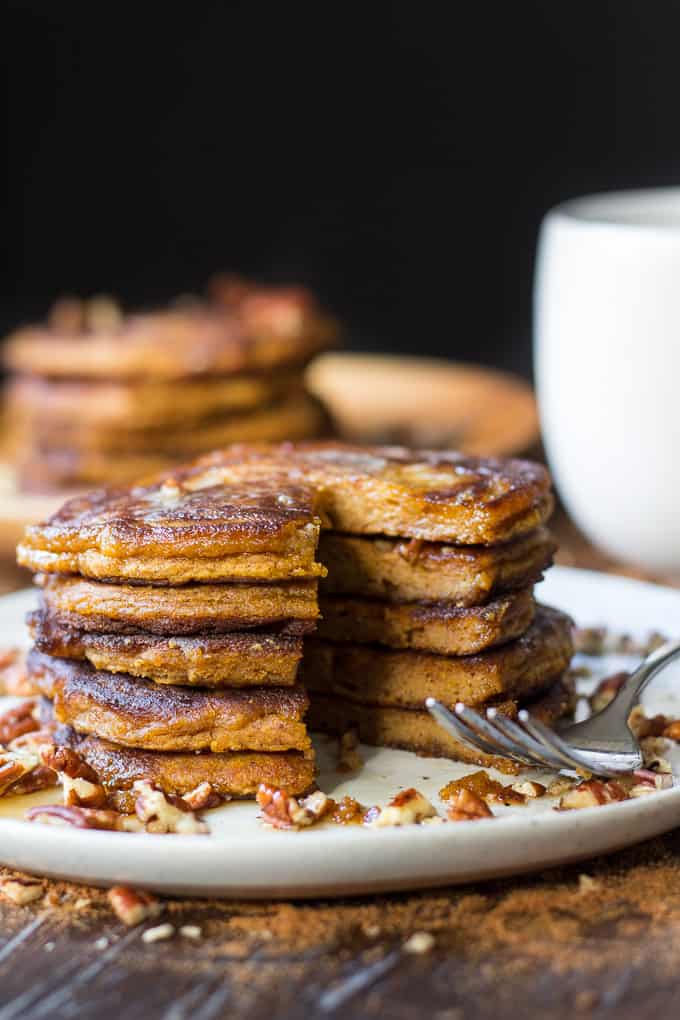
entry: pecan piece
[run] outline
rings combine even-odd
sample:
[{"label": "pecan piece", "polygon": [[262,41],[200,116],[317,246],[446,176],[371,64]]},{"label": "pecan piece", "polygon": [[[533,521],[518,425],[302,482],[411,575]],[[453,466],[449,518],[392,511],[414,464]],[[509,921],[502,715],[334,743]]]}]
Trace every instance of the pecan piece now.
[{"label": "pecan piece", "polygon": [[181,800],[186,804],[189,810],[194,811],[198,811],[205,810],[217,807],[226,800],[231,798],[222,796],[215,791],[211,783],[204,781],[195,788],[182,796]]},{"label": "pecan piece", "polygon": [[21,778],[13,784],[8,792],[13,796],[27,795],[32,793],[58,785],[58,776],[53,770],[43,765],[37,765],[33,770],[27,773]]},{"label": "pecan piece", "polygon": [[[180,797],[172,800],[146,780],[136,780],[133,785],[133,789],[137,796],[135,803],[135,812],[140,821],[144,823],[148,832],[159,833],[190,834],[205,834],[209,831],[208,826],[193,813]],[[181,807],[178,801],[182,801]]]},{"label": "pecan piece", "polygon": [[75,806],[57,805],[42,805],[29,809],[24,816],[29,821],[34,821],[54,825],[68,825],[83,829],[95,829],[113,831],[141,831],[142,828],[136,820],[112,810],[87,808]]},{"label": "pecan piece", "polygon": [[450,821],[455,822],[474,821],[494,817],[493,813],[484,800],[472,791],[461,788],[450,801],[447,808],[447,816]]},{"label": "pecan piece", "polygon": [[437,814],[430,802],[418,791],[414,788],[408,788],[397,793],[390,803],[383,808],[373,824],[377,827],[385,827],[417,824]]},{"label": "pecan piece", "polygon": [[628,799],[626,792],[616,780],[603,781],[595,779],[591,779],[580,783],[561,798],[559,806],[559,810],[571,810],[604,805]]},{"label": "pecan piece", "polygon": [[30,878],[8,878],[0,881],[0,891],[15,904],[20,905],[25,905],[36,900],[41,898],[44,894],[44,888],[41,880]]},{"label": "pecan piece", "polygon": [[40,748],[41,758],[45,765],[56,772],[64,790],[64,802],[66,806],[80,806],[90,808],[101,808],[107,805],[107,796],[105,788],[100,784],[98,775],[82,757],[70,748],[63,746],[46,745]]},{"label": "pecan piece", "polygon": [[294,830],[315,824],[332,808],[332,802],[321,790],[299,801],[285,791],[262,783],[258,789],[256,799],[261,809],[263,821],[273,828]]},{"label": "pecan piece", "polygon": [[34,701],[25,701],[4,713],[0,717],[0,744],[7,745],[21,735],[40,729],[40,723],[34,718],[35,705]]},{"label": "pecan piece", "polygon": [[135,926],[151,918],[159,916],[163,909],[163,904],[154,896],[144,891],[125,886],[115,886],[108,891],[107,896],[111,906],[118,919],[128,926]]},{"label": "pecan piece", "polygon": [[14,785],[38,766],[39,760],[37,756],[25,751],[11,751],[1,748],[0,753],[0,796],[12,791]]}]

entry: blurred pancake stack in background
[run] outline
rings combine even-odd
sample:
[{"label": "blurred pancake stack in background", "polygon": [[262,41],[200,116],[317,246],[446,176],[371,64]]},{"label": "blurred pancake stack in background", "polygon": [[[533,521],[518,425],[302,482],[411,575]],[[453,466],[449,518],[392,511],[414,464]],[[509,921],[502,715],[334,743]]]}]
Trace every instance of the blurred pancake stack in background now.
[{"label": "blurred pancake stack in background", "polygon": [[297,439],[326,434],[329,421],[323,406],[305,388],[304,371],[314,355],[332,346],[338,333],[335,322],[320,311],[311,294],[300,288],[258,286],[234,277],[218,276],[211,281],[208,300],[189,298],[163,310],[127,315],[109,298],[79,299],[65,298],[56,303],[45,325],[23,327],[8,339],[3,357],[9,373],[5,417],[5,451],[16,470],[18,488],[25,492],[47,492],[58,489],[123,484],[191,456],[238,441]]}]

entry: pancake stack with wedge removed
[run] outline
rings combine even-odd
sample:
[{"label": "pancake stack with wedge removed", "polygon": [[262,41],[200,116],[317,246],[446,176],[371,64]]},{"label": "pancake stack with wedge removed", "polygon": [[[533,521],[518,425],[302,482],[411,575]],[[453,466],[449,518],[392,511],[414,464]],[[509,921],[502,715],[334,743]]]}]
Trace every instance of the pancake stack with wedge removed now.
[{"label": "pancake stack with wedge removed", "polygon": [[55,305],[46,324],[24,327],[8,338],[3,356],[11,375],[6,390],[5,426],[7,453],[16,465],[20,488],[35,491],[128,483],[179,461],[233,442],[305,438],[328,434],[328,418],[322,406],[304,388],[304,370],[312,357],[333,344],[337,331],[335,323],[318,308],[311,295],[300,288],[262,287],[231,278],[215,278],[209,301],[196,299],[151,312],[124,316],[112,299],[63,299]]},{"label": "pancake stack with wedge removed", "polygon": [[443,733],[423,708],[429,694],[452,706],[460,700],[479,708],[494,705],[512,715],[524,705],[550,723],[568,710],[572,696],[564,676],[572,653],[569,618],[534,602],[532,586],[552,560],[554,545],[544,526],[552,505],[547,472],[529,462],[484,460],[455,454],[318,442],[230,447],[137,488],[96,492],[68,503],[48,523],[28,529],[18,551],[20,562],[36,571],[42,600],[30,623],[35,642],[28,669],[46,699],[46,712],[62,726],[59,737],[81,751],[110,788],[125,792],[136,778],[150,778],[168,792],[184,793],[206,780],[222,795],[249,796],[264,781],[299,794],[313,782],[313,760],[303,719],[309,693],[311,727],[334,734],[356,726],[365,742],[490,763]]}]

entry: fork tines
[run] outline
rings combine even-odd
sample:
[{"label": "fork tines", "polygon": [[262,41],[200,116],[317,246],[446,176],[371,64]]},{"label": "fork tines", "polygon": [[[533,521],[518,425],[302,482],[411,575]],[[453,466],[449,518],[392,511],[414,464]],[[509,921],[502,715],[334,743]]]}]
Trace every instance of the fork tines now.
[{"label": "fork tines", "polygon": [[435,719],[454,737],[473,749],[488,754],[507,757],[526,765],[557,770],[583,771],[591,769],[591,763],[576,750],[570,747],[555,733],[524,710],[520,710],[517,721],[510,719],[493,707],[486,710],[486,717],[462,703],[457,704],[453,713],[435,698],[427,698],[426,706]]}]

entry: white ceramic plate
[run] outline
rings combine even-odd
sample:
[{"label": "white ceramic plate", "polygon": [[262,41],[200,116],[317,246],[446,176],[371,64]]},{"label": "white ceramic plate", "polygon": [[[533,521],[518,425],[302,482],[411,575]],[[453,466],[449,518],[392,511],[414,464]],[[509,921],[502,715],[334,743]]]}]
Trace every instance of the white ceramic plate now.
[{"label": "white ceramic plate", "polygon": [[[427,887],[509,875],[573,861],[622,848],[680,825],[680,786],[628,802],[567,813],[553,812],[554,802],[545,797],[529,807],[495,808],[496,820],[471,824],[445,824],[376,830],[327,824],[297,832],[280,832],[263,829],[253,803],[232,803],[208,814],[211,836],[160,836],[87,831],[22,822],[26,806],[55,797],[54,792],[0,800],[0,862],[35,873],[104,885],[122,882],[169,893],[253,898],[330,896]],[[602,623],[643,638],[652,628],[673,636],[680,632],[680,592],[588,571],[554,568],[539,590],[540,599],[568,611],[583,625]],[[335,798],[348,792],[366,805],[385,804],[400,787],[416,786],[443,809],[436,792],[448,781],[474,769],[445,760],[421,758],[407,752],[362,748],[365,763],[360,773],[344,776],[333,771],[334,743],[319,741],[321,763],[320,787]],[[22,641],[24,612],[33,604],[33,592],[23,592],[0,599],[0,644]],[[670,667],[655,681],[645,700],[650,710],[680,716],[680,667]],[[601,662],[603,670],[621,668],[620,659]],[[674,769],[680,778],[680,754],[675,754]]]}]

